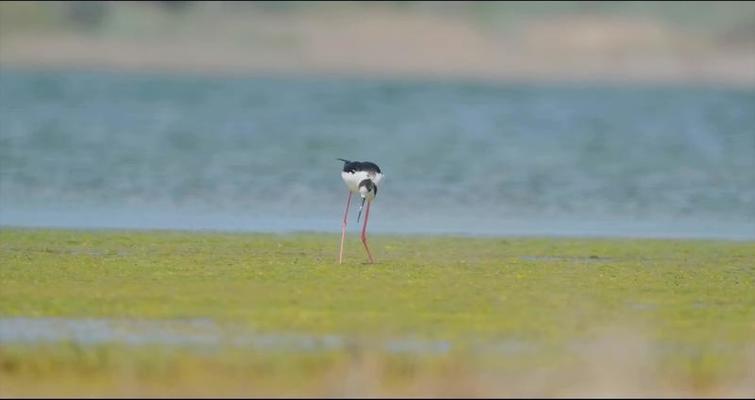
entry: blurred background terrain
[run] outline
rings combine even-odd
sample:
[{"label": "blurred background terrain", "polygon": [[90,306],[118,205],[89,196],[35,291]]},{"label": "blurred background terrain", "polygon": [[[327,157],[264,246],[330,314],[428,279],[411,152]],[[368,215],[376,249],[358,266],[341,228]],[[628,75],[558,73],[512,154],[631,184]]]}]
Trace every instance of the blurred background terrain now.
[{"label": "blurred background terrain", "polygon": [[188,1],[104,2],[4,2],[0,7],[0,43],[3,65],[34,66],[75,66],[215,72],[307,73],[491,79],[554,81],[566,80],[659,81],[755,85],[755,7],[752,2],[508,2],[431,2],[409,1],[364,2],[192,2]]}]

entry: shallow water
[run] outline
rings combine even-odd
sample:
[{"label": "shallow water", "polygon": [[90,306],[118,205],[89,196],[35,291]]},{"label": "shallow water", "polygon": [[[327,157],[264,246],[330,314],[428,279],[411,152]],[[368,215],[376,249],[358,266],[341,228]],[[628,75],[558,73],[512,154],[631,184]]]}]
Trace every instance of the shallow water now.
[{"label": "shallow water", "polygon": [[[153,345],[200,348],[236,347],[264,351],[291,351],[295,352],[341,350],[362,346],[375,346],[384,352],[402,354],[446,354],[454,348],[451,342],[439,340],[424,340],[408,337],[365,342],[339,335],[310,335],[298,333],[262,333],[235,326],[221,325],[207,319],[165,320],[46,318],[18,318],[0,318],[0,345],[22,344],[33,345],[59,343],[69,343],[86,346],[106,344],[121,344],[131,346]],[[472,350],[510,354],[532,351],[535,345],[514,340],[474,345]]]},{"label": "shallow water", "polygon": [[211,229],[249,231],[338,231],[345,201],[345,189],[339,175],[338,157],[378,162],[386,176],[370,216],[372,232],[431,233],[755,238],[755,91],[696,88],[500,85],[434,82],[176,76],[156,74],[21,71],[0,69],[0,225],[15,226]]}]

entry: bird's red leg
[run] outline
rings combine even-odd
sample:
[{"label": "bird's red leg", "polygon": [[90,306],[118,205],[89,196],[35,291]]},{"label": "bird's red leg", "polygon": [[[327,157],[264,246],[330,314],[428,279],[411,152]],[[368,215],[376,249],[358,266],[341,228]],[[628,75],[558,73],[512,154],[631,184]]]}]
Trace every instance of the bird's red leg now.
[{"label": "bird's red leg", "polygon": [[374,261],[367,244],[366,230],[368,221],[371,202],[368,201],[366,210],[364,224],[361,233],[361,240],[363,243],[368,255],[370,263],[374,263]]},{"label": "bird's red leg", "polygon": [[347,219],[352,193],[353,192],[349,191],[348,196],[347,203],[344,215],[342,226],[342,234],[340,243],[339,256],[339,264],[343,263],[342,262],[343,254],[343,248],[345,236],[347,225]]}]

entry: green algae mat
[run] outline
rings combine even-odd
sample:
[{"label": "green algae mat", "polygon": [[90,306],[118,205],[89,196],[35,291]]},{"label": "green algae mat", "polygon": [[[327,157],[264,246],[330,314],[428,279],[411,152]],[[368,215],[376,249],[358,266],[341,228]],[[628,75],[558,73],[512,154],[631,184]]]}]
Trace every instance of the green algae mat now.
[{"label": "green algae mat", "polygon": [[372,235],[369,241],[377,263],[369,265],[357,237],[347,239],[344,265],[336,263],[339,234],[232,234],[226,233],[46,230],[5,228],[0,231],[0,395],[151,396],[466,396],[753,396],[755,384],[755,241],[548,238],[490,238]]}]

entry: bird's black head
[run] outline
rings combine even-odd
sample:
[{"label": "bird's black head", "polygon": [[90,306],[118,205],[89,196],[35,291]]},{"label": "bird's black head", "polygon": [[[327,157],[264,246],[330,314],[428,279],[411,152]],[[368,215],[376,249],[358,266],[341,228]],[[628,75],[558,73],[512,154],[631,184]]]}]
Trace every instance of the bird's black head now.
[{"label": "bird's black head", "polygon": [[370,179],[363,179],[359,184],[359,189],[360,193],[363,198],[369,196],[373,198],[377,195],[378,188],[376,184]]},{"label": "bird's black head", "polygon": [[366,200],[372,201],[377,194],[378,189],[376,184],[370,179],[363,179],[359,184],[359,192],[361,196],[362,200],[358,216],[357,221],[358,223]]}]

